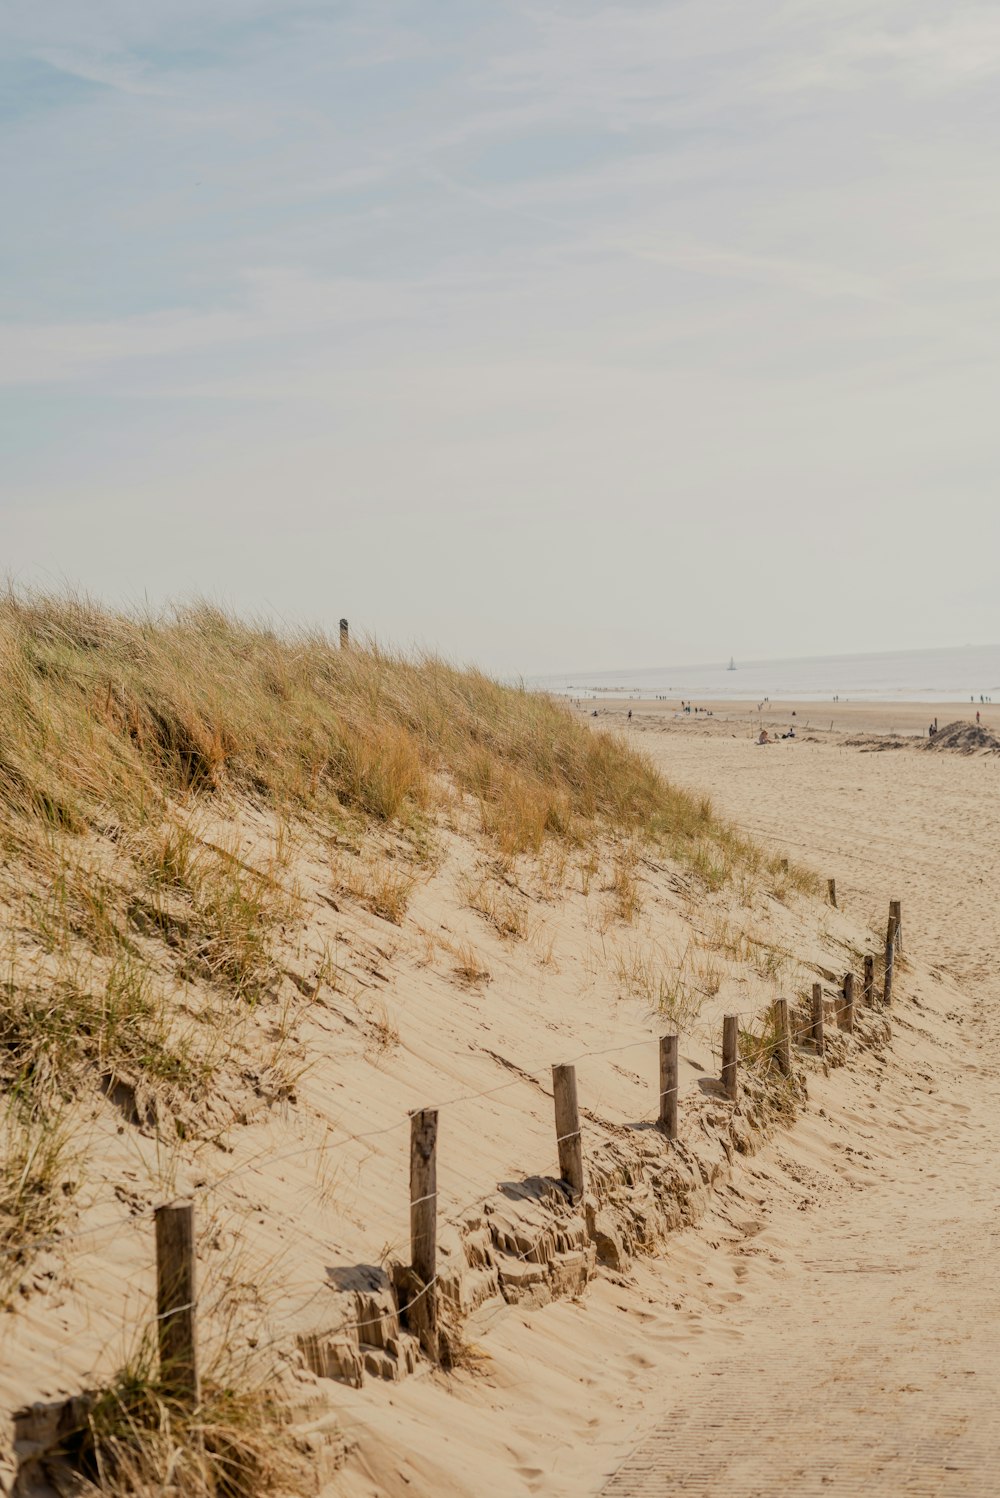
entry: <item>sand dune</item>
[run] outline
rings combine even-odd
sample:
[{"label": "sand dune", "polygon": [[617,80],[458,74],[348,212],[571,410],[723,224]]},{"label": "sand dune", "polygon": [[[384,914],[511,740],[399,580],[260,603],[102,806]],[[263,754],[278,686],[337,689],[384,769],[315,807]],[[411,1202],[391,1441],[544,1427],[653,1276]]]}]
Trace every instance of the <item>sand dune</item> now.
[{"label": "sand dune", "polygon": [[[863,754],[837,737],[759,747],[718,719],[696,724],[649,712],[630,731],[676,781],[713,795],[723,810],[770,847],[837,881],[839,910],[791,890],[778,899],[759,873],[710,889],[678,864],[642,855],[625,873],[612,854],[515,863],[502,873],[469,829],[451,832],[399,925],[374,915],[345,887],[332,888],[328,847],[299,832],[290,865],[309,914],[284,958],[309,995],[290,1042],[299,1080],[209,1147],[165,1156],[154,1132],[123,1132],[112,1108],[94,1111],[87,1140],[106,1166],[80,1205],[80,1239],[43,1261],[6,1333],[0,1377],[4,1407],[67,1395],[111,1373],[151,1308],[149,1208],[166,1191],[193,1192],[208,1222],[198,1261],[207,1286],[238,1291],[229,1339],[269,1349],[274,1378],[293,1391],[312,1476],[329,1495],[536,1494],[703,1492],[812,1491],[825,1474],[864,1477],[867,1492],[974,1491],[983,1464],[974,1418],[998,1369],[985,1326],[988,1215],[996,1186],[989,1124],[1000,1090],[997,1052],[983,1025],[1000,995],[991,946],[992,896],[1000,866],[992,759],[975,755]],[[854,1038],[831,1032],[825,1063],[801,1045],[795,1054],[808,1094],[790,1127],[754,1078],[737,1112],[717,1092],[722,1013],[763,1016],[778,993],[798,1000],[819,979],[832,1016],[841,974],[880,943],[889,897],[903,900],[905,958],[888,1042],[878,1017],[863,1017]],[[441,1250],[463,1303],[456,1369],[444,1373],[417,1359],[402,1333],[358,1381],[346,1383],[360,1274],[380,1295],[386,1263],[407,1256],[407,1109],[441,1106]],[[607,1215],[600,1264],[594,1234],[559,1194],[548,1067],[577,1056],[587,1164]],[[657,1035],[675,1025],[682,1035],[680,1150],[656,1137]],[[215,829],[244,839],[248,859],[274,835],[265,818]],[[91,1238],[112,1200],[120,1203],[114,1235]],[[312,982],[332,950],[337,981]],[[218,1336],[206,1305],[206,1345]]]},{"label": "sand dune", "polygon": [[[426,1488],[475,1492],[486,1468],[495,1492],[606,1492],[619,1495],[806,1493],[831,1491],[986,1493],[991,1487],[992,1393],[1000,1367],[992,1333],[997,1278],[983,1258],[997,1186],[991,1123],[1000,1104],[1000,1061],[995,1044],[983,1044],[983,1020],[1000,996],[991,958],[989,901],[1000,866],[1000,835],[989,815],[993,766],[978,759],[862,756],[837,744],[789,744],[770,757],[747,742],[689,730],[642,740],[675,779],[710,790],[745,824],[836,879],[842,911],[876,922],[890,889],[904,901],[906,972],[893,1020],[892,1046],[824,1075],[806,1062],[810,1097],[807,1112],[735,1173],[699,1226],[677,1236],[659,1259],[635,1261],[628,1285],[595,1284],[581,1304],[552,1306],[531,1317],[510,1316],[483,1340],[490,1357],[476,1385],[434,1395],[415,1384],[385,1397],[383,1411],[358,1410],[361,1439],[397,1453],[401,1421],[408,1462],[393,1469],[391,1459],[344,1491],[373,1494],[420,1487],[420,1461],[442,1460],[435,1413],[449,1400],[449,1457]],[[655,1427],[611,1477],[623,1439],[650,1423]]]}]

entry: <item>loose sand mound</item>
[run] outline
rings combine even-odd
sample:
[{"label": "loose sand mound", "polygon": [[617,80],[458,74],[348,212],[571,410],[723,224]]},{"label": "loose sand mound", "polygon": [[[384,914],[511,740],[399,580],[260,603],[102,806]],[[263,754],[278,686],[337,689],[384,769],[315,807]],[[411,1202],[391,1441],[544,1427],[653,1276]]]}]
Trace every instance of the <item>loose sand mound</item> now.
[{"label": "loose sand mound", "polygon": [[965,753],[973,753],[979,751],[1000,752],[1000,740],[988,730],[977,724],[957,720],[941,729],[920,747],[936,751],[953,750]]},{"label": "loose sand mound", "polygon": [[863,752],[880,752],[905,748],[912,740],[895,734],[886,736],[882,735],[864,735],[849,738],[845,740],[846,747],[857,747]]}]

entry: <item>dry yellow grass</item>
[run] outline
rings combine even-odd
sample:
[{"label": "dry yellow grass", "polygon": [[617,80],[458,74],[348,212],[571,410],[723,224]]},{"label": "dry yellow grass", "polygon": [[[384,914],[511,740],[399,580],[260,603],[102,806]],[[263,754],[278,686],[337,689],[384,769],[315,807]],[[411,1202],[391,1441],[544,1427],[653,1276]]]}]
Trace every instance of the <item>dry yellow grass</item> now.
[{"label": "dry yellow grass", "polygon": [[181,1491],[192,1498],[258,1498],[278,1492],[288,1495],[313,1491],[307,1461],[283,1438],[288,1414],[264,1387],[247,1379],[243,1369],[233,1381],[206,1377],[200,1406],[193,1413],[163,1385],[158,1371],[153,1339],[148,1333],[112,1383],[101,1392],[78,1429],[67,1435],[63,1446],[77,1493],[131,1497]]},{"label": "dry yellow grass", "polygon": [[349,895],[374,914],[398,926],[405,916],[416,882],[415,875],[406,868],[402,868],[386,855],[375,853],[366,858],[349,858],[338,862],[335,871],[335,881],[338,889]]},{"label": "dry yellow grass", "polygon": [[[418,877],[431,877],[444,822],[487,842],[481,875],[467,882],[467,901],[504,939],[532,939],[530,890],[555,901],[577,867],[585,895],[602,865],[609,870],[607,921],[633,923],[641,910],[639,867],[646,850],[680,860],[699,881],[713,887],[739,872],[751,893],[778,872],[698,798],[669,785],[644,756],[610,735],[592,732],[557,701],[428,656],[410,658],[373,646],[343,650],[319,632],[282,633],[201,604],[156,615],[112,613],[83,598],[28,596],[9,590],[0,600],[0,902],[11,937],[0,990],[0,1093],[6,1101],[0,1235],[8,1245],[46,1231],[70,1182],[63,1137],[39,1124],[88,1091],[104,1093],[133,1122],[171,1137],[215,1130],[225,1090],[217,1084],[224,1069],[264,1102],[288,1095],[296,1079],[287,1009],[268,1052],[265,1027],[241,1050],[251,1011],[284,1004],[281,944],[300,917],[288,870],[290,842],[305,826],[335,849],[333,878],[387,921],[402,923]],[[399,1039],[389,1017],[372,1018],[373,1044],[387,1050]],[[489,981],[479,958],[461,956],[455,974],[471,984]],[[225,832],[253,824],[252,853]],[[553,940],[537,942],[540,963],[554,963]],[[657,1003],[677,1006],[684,995],[657,989]],[[522,886],[519,863],[535,870]]]},{"label": "dry yellow grass", "polygon": [[29,1241],[42,1239],[59,1226],[66,1195],[71,1195],[75,1183],[67,1178],[69,1135],[58,1112],[45,1111],[32,1107],[32,1099],[16,1092],[8,1098],[0,1126],[0,1311],[7,1310],[27,1257],[22,1246]]},{"label": "dry yellow grass", "polygon": [[[238,1020],[223,1004],[255,1004],[273,994],[278,974],[271,941],[276,928],[295,920],[295,896],[283,879],[289,829],[303,817],[340,832],[359,854],[339,859],[337,874],[354,897],[391,922],[403,921],[418,871],[432,863],[435,814],[474,816],[493,849],[494,876],[469,889],[469,901],[503,936],[528,935],[528,907],[509,875],[519,857],[534,859],[540,895],[557,898],[575,848],[584,891],[611,846],[608,920],[632,923],[640,908],[639,849],[646,845],[682,861],[711,888],[739,872],[745,884],[790,877],[714,816],[710,803],[667,784],[645,757],[610,736],[592,732],[556,701],[426,656],[414,660],[374,647],[342,649],[319,633],[282,634],[200,605],[155,616],[114,614],[82,598],[32,596],[9,591],[0,598],[0,893],[22,934],[0,1000],[0,1087],[73,1090],[87,1073],[103,1087],[158,1088],[177,1098],[197,1099]],[[205,829],[247,806],[260,806],[280,829],[271,854],[251,864]],[[189,984],[214,994],[210,1045],[177,993]],[[410,845],[398,862],[364,832],[373,826]]]},{"label": "dry yellow grass", "polygon": [[484,878],[461,880],[461,892],[466,905],[484,918],[495,930],[499,936],[514,939],[527,938],[529,927],[527,903],[523,896],[501,884],[497,885]]},{"label": "dry yellow grass", "polygon": [[717,822],[709,803],[668,785],[644,756],[608,736],[590,732],[556,701],[427,656],[411,659],[374,646],[342,651],[319,632],[284,635],[201,604],[156,617],[110,613],[84,599],[23,596],[9,591],[0,601],[0,685],[6,710],[0,736],[0,811],[4,840],[17,846],[25,819],[69,831],[160,823],[170,802],[234,794],[260,799],[292,815],[306,809],[418,827],[447,785],[477,804],[483,830],[504,855],[538,851],[550,837],[582,844],[598,830],[633,835],[661,844],[717,880],[750,850]]},{"label": "dry yellow grass", "polygon": [[456,960],[453,970],[454,976],[461,982],[471,986],[489,983],[491,979],[491,974],[480,953],[471,944],[465,943],[454,949]]}]

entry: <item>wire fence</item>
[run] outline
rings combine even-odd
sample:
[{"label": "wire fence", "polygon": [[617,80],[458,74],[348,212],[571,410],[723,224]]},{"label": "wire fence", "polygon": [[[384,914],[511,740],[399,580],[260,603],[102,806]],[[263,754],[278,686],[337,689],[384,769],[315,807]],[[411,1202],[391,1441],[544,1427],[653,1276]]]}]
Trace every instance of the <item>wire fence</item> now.
[{"label": "wire fence", "polygon": [[[728,1064],[748,1066],[778,1058],[782,1043],[802,1049],[808,1041],[822,1055],[823,1025],[831,1019],[840,1031],[843,1018],[849,1014],[848,1031],[859,1014],[879,1007],[873,987],[864,988],[861,1002],[846,997],[843,988],[830,1011],[820,985],[814,985],[814,1010],[806,1020],[788,1008],[784,1035],[775,1027],[775,1009],[728,1011],[729,1033],[742,1042],[740,1053],[727,1056],[716,1031],[701,1023],[689,1023],[672,1037],[675,1068],[679,1037],[708,1046],[713,1057],[721,1054],[723,1080]],[[275,1153],[265,1147],[214,1177],[192,1186],[184,1207],[192,1212],[188,1265],[162,1261],[159,1233],[155,1273],[160,1307],[166,1294],[167,1304],[146,1320],[157,1328],[161,1341],[167,1328],[176,1343],[177,1327],[188,1317],[192,1322],[199,1309],[199,1296],[169,1297],[170,1283],[194,1285],[194,1204],[266,1163],[267,1169],[318,1154],[325,1158],[354,1144],[367,1144],[414,1128],[416,1112],[375,1128],[349,1132]],[[584,1127],[576,1113],[575,1068],[579,1063],[651,1048],[657,1042],[649,1036],[581,1052],[557,1069],[548,1063],[517,1069],[516,1074],[503,1082],[443,1099],[419,1112],[436,1116],[438,1112],[491,1098],[529,1083],[551,1079],[558,1119],[559,1109],[555,1071],[573,1074],[571,1126],[556,1131],[555,1143],[560,1159],[551,1177],[553,1190],[565,1192],[567,1177],[562,1147],[576,1145],[582,1162]],[[383,1344],[390,1329],[410,1324],[421,1306],[436,1308],[444,1271],[437,1269],[402,1299],[386,1275],[380,1287],[391,1297],[384,1310],[372,1305],[365,1314],[348,1315],[323,1333],[325,1339],[343,1340],[379,1325]],[[0,1257],[25,1259],[42,1249],[101,1242],[107,1235],[146,1227],[161,1212],[172,1208],[145,1207],[69,1233],[56,1232],[0,1247]],[[490,1194],[482,1186],[449,1164],[449,1174],[474,1193],[459,1208],[438,1219],[439,1191],[435,1180],[409,1195],[406,1206],[411,1214],[433,1203],[434,1249],[441,1229],[461,1229],[466,1217]],[[312,1292],[297,1306],[295,1318],[301,1328],[303,1313],[338,1287],[331,1279],[285,1282],[282,1296],[286,1300],[299,1290]],[[503,1262],[498,1271],[498,1294],[504,1266],[538,1258],[552,1225],[542,1225],[528,1246],[518,1253],[501,1252]],[[304,1221],[295,1222],[295,1245],[309,1244],[328,1258],[330,1240],[312,1231]],[[659,1109],[658,1121],[663,1124],[667,1099],[677,1099],[682,1089],[679,1080],[664,1088],[662,1075],[655,1094]],[[148,1294],[154,1267],[150,1257],[148,1270],[126,1277],[123,1290]],[[289,1342],[288,1327],[276,1329],[271,1337],[255,1339],[254,1350],[257,1356]],[[618,1128],[604,1120],[587,1124],[586,1133],[600,1145],[609,1142],[599,1131]],[[191,1360],[194,1367],[194,1337],[191,1333]],[[68,1333],[64,1344],[69,1347],[74,1334]],[[570,1202],[581,1193],[569,1191]],[[505,1298],[495,1312],[504,1310]]]},{"label": "wire fence", "polygon": [[[348,1133],[334,1140],[326,1139],[275,1153],[267,1146],[211,1180],[198,1183],[189,1188],[185,1195],[196,1198],[216,1191],[265,1161],[269,1168],[320,1153],[326,1155],[349,1145],[387,1136],[408,1128],[410,1119],[407,1114],[395,1122],[375,1129]],[[155,1208],[149,1207],[81,1228],[74,1232],[56,1232],[0,1247],[0,1258],[25,1257],[44,1249],[65,1246],[121,1230],[122,1226],[153,1218]],[[427,1105],[429,1110],[437,1112],[463,1104],[490,1098],[508,1090],[551,1076],[551,1063],[519,1070],[517,1076],[495,1086],[463,1094]],[[651,1047],[652,1038],[647,1036],[633,1041],[578,1053],[566,1064],[574,1066],[582,1062]],[[716,1055],[722,1052],[717,1033],[705,1025],[689,1023],[680,1030],[680,1034],[705,1045]],[[726,1013],[748,1026],[767,1023],[767,1011],[727,1009]],[[813,1025],[810,1021],[793,1027],[790,1037],[794,1045],[812,1037]],[[831,1017],[839,1023],[840,1017],[850,1011],[856,1012],[862,1007],[856,1002],[834,1006]],[[773,1041],[761,1040],[760,1057],[773,1047]],[[661,1098],[682,1090],[678,1087],[658,1094]]]}]

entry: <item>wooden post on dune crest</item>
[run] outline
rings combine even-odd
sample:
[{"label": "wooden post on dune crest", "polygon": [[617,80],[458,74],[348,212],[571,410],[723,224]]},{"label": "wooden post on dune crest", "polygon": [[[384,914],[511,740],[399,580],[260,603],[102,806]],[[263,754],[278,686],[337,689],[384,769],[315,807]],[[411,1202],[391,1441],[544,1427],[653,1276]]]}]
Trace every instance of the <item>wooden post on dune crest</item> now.
[{"label": "wooden post on dune crest", "polygon": [[824,1027],[824,1009],[821,983],[814,983],[812,989],[811,1038],[814,1044],[816,1054],[821,1057],[825,1054]]},{"label": "wooden post on dune crest", "polygon": [[582,1197],[585,1189],[582,1142],[579,1117],[575,1067],[571,1065],[554,1065],[552,1069],[554,1108],[560,1178],[569,1185],[574,1197]]},{"label": "wooden post on dune crest", "polygon": [[903,949],[901,915],[901,902],[897,900],[890,901],[890,917],[894,923],[894,942],[896,951],[902,953]]},{"label": "wooden post on dune crest", "polygon": [[340,645],[341,649],[345,649],[349,648],[349,621],[345,618],[340,618],[339,631]]},{"label": "wooden post on dune crest", "polygon": [[668,1140],[676,1140],[678,1123],[678,1057],[679,1037],[675,1034],[661,1036],[659,1047],[659,1105],[658,1118],[659,1126]]},{"label": "wooden post on dune crest", "polygon": [[721,1081],[726,1096],[730,1101],[737,1102],[738,1094],[737,1061],[738,1039],[738,1015],[724,1015],[723,1027]]},{"label": "wooden post on dune crest", "polygon": [[863,1001],[866,1008],[874,1008],[874,957],[870,954],[865,956],[864,961],[863,994]]},{"label": "wooden post on dune crest", "polygon": [[833,908],[837,908],[836,880],[832,878],[828,880],[828,892],[829,902]]}]

